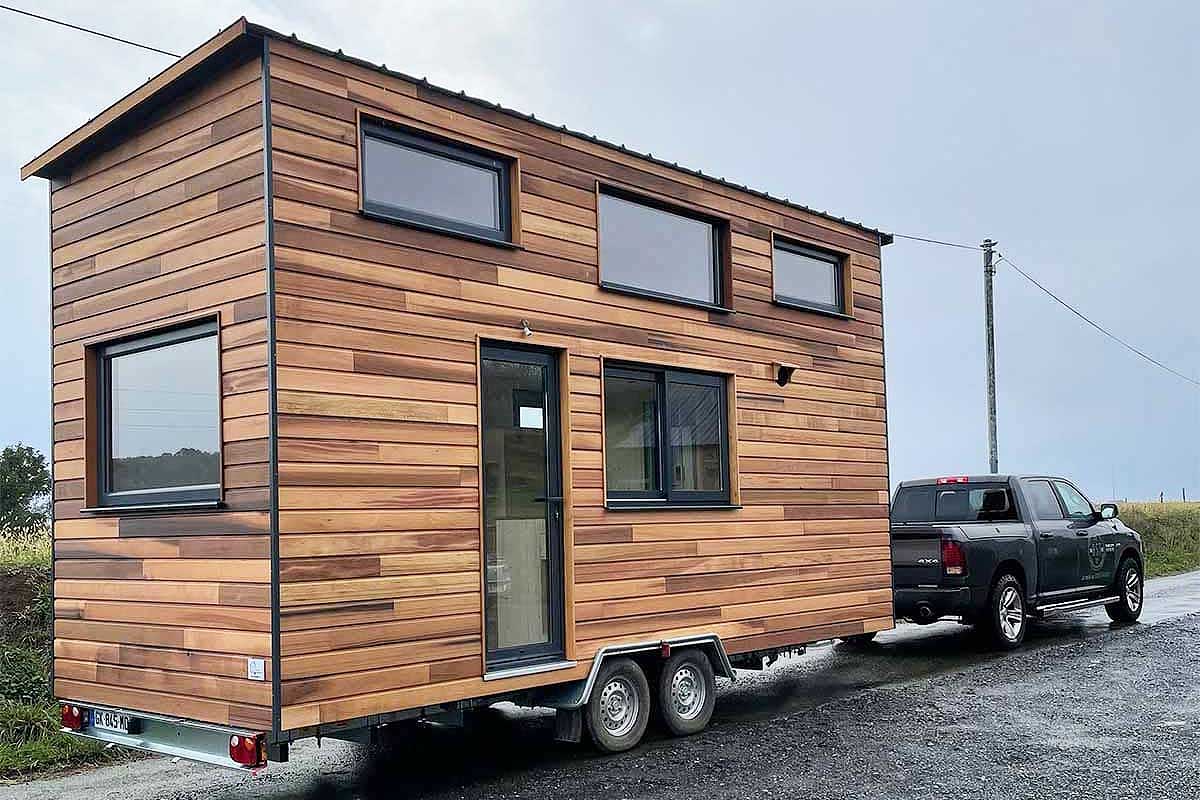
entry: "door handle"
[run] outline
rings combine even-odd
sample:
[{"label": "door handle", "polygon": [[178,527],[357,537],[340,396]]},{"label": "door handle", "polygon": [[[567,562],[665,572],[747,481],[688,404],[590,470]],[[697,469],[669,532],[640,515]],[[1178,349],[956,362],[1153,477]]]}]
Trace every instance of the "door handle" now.
[{"label": "door handle", "polygon": [[1040,534],[1040,538],[1045,539],[1051,539],[1053,538],[1053,534],[1044,532]]},{"label": "door handle", "polygon": [[1086,529],[1076,530],[1076,535],[1079,536],[1088,536],[1090,532]]}]

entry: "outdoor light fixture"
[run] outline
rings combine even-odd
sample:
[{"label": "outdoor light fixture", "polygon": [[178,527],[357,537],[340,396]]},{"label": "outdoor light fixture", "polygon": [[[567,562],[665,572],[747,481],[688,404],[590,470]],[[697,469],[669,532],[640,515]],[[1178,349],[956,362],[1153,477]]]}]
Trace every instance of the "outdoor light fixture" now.
[{"label": "outdoor light fixture", "polygon": [[789,384],[795,371],[797,366],[789,363],[775,362],[773,366],[776,382],[782,387]]}]

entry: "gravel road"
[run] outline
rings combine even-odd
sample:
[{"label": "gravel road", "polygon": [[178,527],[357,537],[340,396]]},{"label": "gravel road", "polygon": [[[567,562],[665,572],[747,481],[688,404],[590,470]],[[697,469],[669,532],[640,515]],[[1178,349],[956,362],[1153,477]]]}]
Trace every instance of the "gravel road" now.
[{"label": "gravel road", "polygon": [[296,747],[292,763],[253,777],[158,758],[0,789],[5,800],[57,798],[165,800],[169,799],[425,797],[436,798],[791,798],[1192,798],[1200,785],[1200,572],[1148,583],[1146,624],[1111,627],[1101,611],[1075,615],[1034,627],[1026,647],[1014,653],[994,654],[968,629],[946,623],[919,629],[905,625],[862,652],[842,645],[821,648],[763,673],[749,673],[723,689],[711,729],[687,740],[653,735],[638,750],[603,759],[585,747],[553,743],[551,716],[500,708],[466,731],[432,727],[375,757],[357,746],[332,742]]}]

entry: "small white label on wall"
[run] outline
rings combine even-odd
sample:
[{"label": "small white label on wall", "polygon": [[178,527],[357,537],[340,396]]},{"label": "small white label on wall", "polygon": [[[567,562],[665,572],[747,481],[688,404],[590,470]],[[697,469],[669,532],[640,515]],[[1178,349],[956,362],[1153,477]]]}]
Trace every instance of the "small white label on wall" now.
[{"label": "small white label on wall", "polygon": [[261,681],[265,680],[265,661],[261,658],[247,658],[247,677],[251,680]]}]

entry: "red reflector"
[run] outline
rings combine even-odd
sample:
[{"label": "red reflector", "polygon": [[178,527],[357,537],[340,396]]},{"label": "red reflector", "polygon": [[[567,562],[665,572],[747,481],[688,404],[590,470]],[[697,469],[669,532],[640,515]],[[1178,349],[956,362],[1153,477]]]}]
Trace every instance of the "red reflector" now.
[{"label": "red reflector", "polygon": [[957,576],[966,575],[966,559],[962,544],[955,540],[947,538],[941,541],[941,558],[944,571],[946,575]]},{"label": "red reflector", "polygon": [[670,658],[671,654],[671,647],[670,643],[664,642],[661,645],[661,657],[665,659]]},{"label": "red reflector", "polygon": [[61,718],[62,726],[70,730],[78,731],[82,729],[83,725],[83,710],[76,706],[65,704],[61,708]]},{"label": "red reflector", "polygon": [[954,476],[952,477],[941,477],[936,479],[936,484],[940,485],[951,484],[964,484],[969,482],[969,476]]},{"label": "red reflector", "polygon": [[234,735],[229,738],[229,756],[234,762],[246,766],[256,767],[265,765],[267,761],[264,734],[256,734],[251,736],[242,736]]}]

